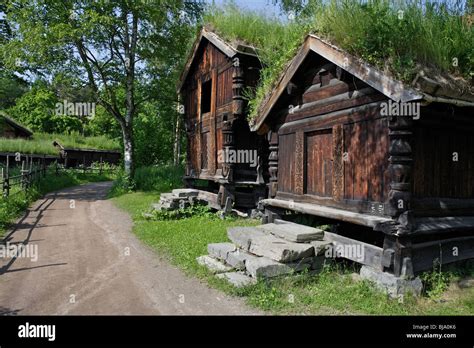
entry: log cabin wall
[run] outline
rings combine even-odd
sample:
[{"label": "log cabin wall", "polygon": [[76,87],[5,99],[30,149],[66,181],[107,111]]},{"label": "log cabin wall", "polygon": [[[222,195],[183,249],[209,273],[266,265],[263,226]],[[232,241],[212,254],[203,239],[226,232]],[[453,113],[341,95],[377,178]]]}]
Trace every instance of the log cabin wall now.
[{"label": "log cabin wall", "polygon": [[473,108],[462,108],[435,103],[421,109],[420,119],[413,122],[413,150],[414,156],[413,191],[414,208],[416,216],[437,216],[472,215],[474,208],[474,122],[470,116],[474,114]]},{"label": "log cabin wall", "polygon": [[206,42],[200,49],[187,78],[186,84],[183,89],[183,95],[185,110],[185,121],[187,126],[188,142],[187,160],[188,164],[188,175],[193,176],[215,175],[217,170],[222,167],[217,160],[217,151],[223,147],[222,123],[232,111],[232,85],[233,63],[226,56],[210,43]]},{"label": "log cabin wall", "polygon": [[222,52],[211,42],[203,39],[191,65],[189,72],[181,90],[182,100],[184,101],[188,148],[186,178],[201,179],[222,183],[251,184],[257,182],[259,177],[257,169],[263,170],[247,163],[221,163],[218,157],[220,151],[225,149],[236,150],[252,150],[264,152],[261,148],[262,137],[250,131],[247,119],[246,101],[244,97],[245,89],[256,86],[259,76],[260,64],[257,57],[248,54],[240,53],[231,58]]},{"label": "log cabin wall", "polygon": [[272,130],[278,133],[278,139],[273,138],[270,144],[273,155],[270,165],[271,174],[277,169],[277,177],[269,180],[278,182],[275,186],[276,192],[270,192],[270,196],[281,199],[320,204],[345,209],[350,211],[380,215],[390,215],[385,204],[389,198],[390,187],[389,136],[388,118],[380,116],[380,103],[387,100],[381,93],[327,61],[310,53],[287,89],[287,96],[277,105]]}]

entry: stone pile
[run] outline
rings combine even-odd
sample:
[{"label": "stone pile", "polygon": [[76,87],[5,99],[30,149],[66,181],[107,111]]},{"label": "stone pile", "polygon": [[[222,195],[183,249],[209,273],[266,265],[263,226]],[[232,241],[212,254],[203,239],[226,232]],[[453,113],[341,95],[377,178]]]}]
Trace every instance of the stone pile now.
[{"label": "stone pile", "polygon": [[152,205],[153,209],[158,210],[163,210],[168,211],[178,209],[183,209],[188,207],[196,203],[199,199],[199,190],[191,189],[175,189],[170,193],[161,193],[159,202]]},{"label": "stone pile", "polygon": [[305,270],[320,270],[324,263],[326,247],[331,243],[324,240],[324,231],[318,229],[291,223],[271,223],[254,227],[234,227],[228,229],[227,234],[232,243],[216,243],[208,245],[208,254],[197,258],[198,263],[205,266],[219,277],[227,280],[235,286],[239,287],[255,283],[257,279],[287,275]]}]

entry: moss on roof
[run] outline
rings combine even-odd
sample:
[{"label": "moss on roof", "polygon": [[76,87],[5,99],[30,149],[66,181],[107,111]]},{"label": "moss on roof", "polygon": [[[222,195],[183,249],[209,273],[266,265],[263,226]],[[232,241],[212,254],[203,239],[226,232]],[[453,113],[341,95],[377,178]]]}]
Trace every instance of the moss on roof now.
[{"label": "moss on roof", "polygon": [[313,33],[371,64],[397,79],[410,83],[422,70],[436,76],[444,78],[464,93],[472,93],[472,85],[474,61],[474,32],[470,15],[466,14],[462,0],[455,0],[448,5],[411,0],[400,1],[397,5],[385,0],[332,0],[328,1],[313,1],[311,6],[288,20],[240,9],[232,4],[222,8],[214,8],[206,14],[204,20],[206,25],[226,40],[254,46],[258,49],[259,56],[264,66],[259,84],[255,90],[247,91],[246,95],[249,100],[250,118],[256,117],[258,108],[268,93],[270,93],[279,77],[291,60],[307,35]]}]

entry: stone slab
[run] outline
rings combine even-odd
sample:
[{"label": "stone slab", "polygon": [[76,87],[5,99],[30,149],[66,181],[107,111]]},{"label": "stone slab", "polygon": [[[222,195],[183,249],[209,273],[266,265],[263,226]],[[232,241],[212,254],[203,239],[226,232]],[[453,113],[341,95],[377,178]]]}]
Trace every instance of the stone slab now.
[{"label": "stone slab", "polygon": [[379,271],[367,266],[362,266],[360,271],[360,275],[362,279],[366,279],[373,282],[378,288],[388,293],[389,296],[396,298],[400,296],[405,294],[410,293],[416,296],[420,296],[423,286],[421,279],[419,277],[412,279],[405,279],[386,272]]},{"label": "stone slab", "polygon": [[322,230],[306,226],[291,223],[287,224],[280,224],[271,223],[258,226],[256,228],[263,230],[276,236],[284,239],[291,242],[296,242],[300,243],[312,241],[317,240],[322,240],[324,237],[324,231]]},{"label": "stone slab", "polygon": [[251,240],[253,238],[266,235],[266,233],[253,227],[232,227],[227,230],[227,235],[230,240],[237,246],[241,248],[246,251],[248,251],[250,246]]},{"label": "stone slab", "polygon": [[248,251],[256,255],[267,257],[278,262],[287,263],[310,257],[314,255],[314,248],[311,244],[290,242],[272,235],[264,235],[266,236],[251,237],[250,244]]},{"label": "stone slab", "polygon": [[325,255],[325,254],[329,247],[332,243],[330,241],[326,241],[323,240],[319,241],[313,241],[309,243],[314,247],[315,255],[320,256]]},{"label": "stone slab", "polygon": [[232,270],[232,268],[217,260],[207,255],[203,255],[205,256],[201,256],[196,259],[199,264],[206,267],[207,268],[213,273],[219,273],[228,272]]},{"label": "stone slab", "polygon": [[246,269],[248,274],[254,278],[270,278],[285,275],[291,274],[294,272],[292,268],[287,265],[280,263],[270,259],[263,257],[252,259],[247,259],[245,263]]},{"label": "stone slab", "polygon": [[209,256],[225,261],[227,258],[228,253],[229,253],[236,250],[236,246],[232,243],[210,243],[212,244],[208,244],[207,251],[208,249]]},{"label": "stone slab", "polygon": [[221,273],[216,275],[218,278],[227,280],[230,283],[234,286],[239,288],[255,284],[257,279],[250,277],[243,272],[227,272],[225,273]]},{"label": "stone slab", "polygon": [[245,251],[240,249],[236,249],[236,250],[227,254],[226,263],[236,269],[241,270],[245,269],[245,262],[249,259],[255,259],[260,257],[251,254]]},{"label": "stone slab", "polygon": [[199,190],[191,189],[173,189],[172,192],[173,195],[177,197],[183,198],[190,197],[197,197],[199,194]]}]

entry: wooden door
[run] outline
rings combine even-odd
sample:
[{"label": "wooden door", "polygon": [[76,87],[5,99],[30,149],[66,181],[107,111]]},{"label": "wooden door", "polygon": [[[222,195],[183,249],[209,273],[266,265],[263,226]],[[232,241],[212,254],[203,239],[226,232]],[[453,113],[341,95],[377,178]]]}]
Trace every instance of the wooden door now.
[{"label": "wooden door", "polygon": [[333,148],[332,129],[311,132],[306,134],[305,149],[306,147],[305,172],[306,191],[305,193],[322,197],[332,197],[333,189]]}]

